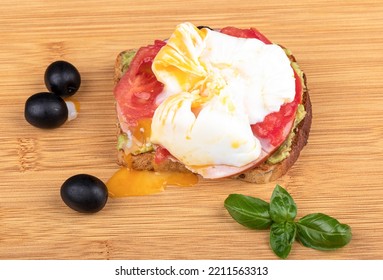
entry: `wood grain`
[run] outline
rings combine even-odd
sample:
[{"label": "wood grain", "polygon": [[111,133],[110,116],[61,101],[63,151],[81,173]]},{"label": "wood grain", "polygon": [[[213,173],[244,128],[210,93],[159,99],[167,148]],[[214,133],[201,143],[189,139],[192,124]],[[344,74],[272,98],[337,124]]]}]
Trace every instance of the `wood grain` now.
[{"label": "wood grain", "polygon": [[[307,75],[313,107],[313,123],[308,145],[295,165],[288,174],[276,182],[287,188],[298,204],[298,217],[314,212],[325,212],[352,226],[353,238],[349,246],[333,252],[320,252],[295,244],[289,259],[383,259],[383,93],[383,1],[377,1],[264,1],[204,1],[200,0],[178,1],[124,1],[120,0],[16,1],[4,0],[1,5],[0,30],[1,37],[0,50],[0,142],[0,259],[277,259],[269,248],[267,232],[249,230],[234,222],[223,207],[223,200],[231,193],[242,193],[268,200],[275,184],[256,185],[229,180],[203,181],[191,188],[170,187],[163,193],[151,196],[110,199],[104,210],[94,215],[81,215],[67,208],[60,199],[59,190],[65,179],[77,173],[93,174],[106,181],[117,168],[116,162],[115,115],[112,95],[114,59],[121,50],[151,43],[155,39],[169,36],[176,24],[185,21],[216,27],[231,25],[241,27],[257,27],[272,40],[291,49]],[[81,104],[80,117],[56,130],[44,131],[29,126],[23,118],[24,101],[32,94],[44,90],[43,75],[47,65],[56,59],[65,59],[77,65],[84,83],[76,97]]]}]

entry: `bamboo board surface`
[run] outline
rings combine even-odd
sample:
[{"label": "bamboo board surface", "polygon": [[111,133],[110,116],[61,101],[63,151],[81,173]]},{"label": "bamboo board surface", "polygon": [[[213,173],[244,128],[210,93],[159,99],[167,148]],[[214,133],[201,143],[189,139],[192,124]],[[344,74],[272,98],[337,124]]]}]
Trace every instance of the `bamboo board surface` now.
[{"label": "bamboo board surface", "polygon": [[[345,248],[330,252],[315,251],[295,243],[288,259],[383,259],[383,27],[383,1],[302,1],[203,1],[199,0],[179,1],[124,1],[120,0],[16,1],[4,0],[1,5],[0,30],[0,131],[1,147],[0,154],[0,259],[277,259],[268,246],[268,232],[249,230],[234,222],[223,207],[224,200],[232,192],[260,197],[268,202],[276,182],[288,189],[298,205],[298,218],[313,212],[324,212],[352,226],[353,240]],[[231,180],[203,181],[191,188],[170,187],[164,192],[151,196],[110,199],[102,211],[94,215],[81,215],[64,206],[59,194],[60,185],[70,176],[80,173],[92,174],[105,181],[117,170],[114,103],[112,95],[114,59],[121,50],[147,45],[155,39],[169,37],[176,24],[185,21],[214,27],[233,26],[258,28],[272,40],[291,49],[307,76],[313,107],[313,121],[309,143],[290,172],[273,184],[255,185]],[[77,99],[81,105],[81,112],[77,119],[55,130],[43,131],[30,126],[23,118],[24,102],[31,94],[45,90],[43,77],[46,66],[57,59],[69,60],[79,69],[83,80]]]}]

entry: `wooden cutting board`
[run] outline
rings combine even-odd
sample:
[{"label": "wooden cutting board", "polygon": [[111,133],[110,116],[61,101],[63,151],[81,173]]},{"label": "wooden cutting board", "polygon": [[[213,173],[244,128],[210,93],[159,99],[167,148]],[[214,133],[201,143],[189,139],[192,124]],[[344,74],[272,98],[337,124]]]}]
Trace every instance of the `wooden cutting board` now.
[{"label": "wooden cutting board", "polygon": [[[294,243],[289,259],[383,259],[383,50],[383,1],[249,1],[173,1],[72,0],[64,1],[16,1],[4,0],[1,5],[0,30],[0,129],[1,133],[0,168],[0,259],[277,259],[268,246],[268,231],[249,230],[234,222],[223,207],[224,200],[231,193],[240,193],[268,200],[276,183],[286,187],[298,204],[298,218],[313,212],[323,212],[352,227],[353,239],[347,247],[331,252],[319,252]],[[313,122],[309,141],[296,164],[287,175],[273,183],[258,185],[229,180],[200,181],[197,186],[186,188],[168,187],[165,192],[150,196],[110,199],[102,211],[94,215],[79,214],[65,206],[59,195],[60,186],[70,176],[80,173],[92,174],[105,181],[117,170],[114,102],[112,97],[114,59],[120,51],[151,43],[154,39],[167,38],[177,24],[184,21],[218,28],[229,25],[240,27],[257,27],[272,40],[291,49],[307,75],[313,107]],[[23,117],[24,103],[31,94],[45,90],[43,77],[46,66],[57,59],[69,60],[79,69],[84,83],[75,98],[81,103],[81,112],[77,119],[55,130],[44,131],[30,126]]]}]

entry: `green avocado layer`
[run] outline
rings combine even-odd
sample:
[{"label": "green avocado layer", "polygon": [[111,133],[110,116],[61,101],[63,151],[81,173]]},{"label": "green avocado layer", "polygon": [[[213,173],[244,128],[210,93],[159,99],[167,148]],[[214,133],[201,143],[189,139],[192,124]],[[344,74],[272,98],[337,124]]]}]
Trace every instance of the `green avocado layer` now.
[{"label": "green avocado layer", "polygon": [[125,72],[128,68],[137,52],[137,50],[133,49],[125,51],[122,55],[122,62],[121,60],[122,66],[122,72]]},{"label": "green avocado layer", "polygon": [[[306,112],[303,104],[299,104],[297,110],[296,115],[292,129],[286,140],[282,144],[272,155],[268,158],[267,163],[272,164],[276,164],[282,161],[287,158],[290,154],[292,143],[296,133],[296,129],[301,121],[305,118]],[[299,77],[302,85],[302,95],[306,87],[305,86],[303,72],[299,67],[299,66],[295,61],[291,61],[291,64],[291,65]],[[291,60],[292,55],[288,49],[284,49],[287,55]]]}]

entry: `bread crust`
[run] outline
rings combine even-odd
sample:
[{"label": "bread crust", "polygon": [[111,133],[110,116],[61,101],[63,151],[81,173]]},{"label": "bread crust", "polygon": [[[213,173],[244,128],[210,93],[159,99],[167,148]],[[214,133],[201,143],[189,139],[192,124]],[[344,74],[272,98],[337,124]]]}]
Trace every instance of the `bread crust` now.
[{"label": "bread crust", "polygon": [[[295,129],[295,135],[292,141],[290,154],[287,158],[276,164],[270,164],[266,162],[246,171],[231,177],[231,178],[258,184],[274,181],[285,174],[294,164],[298,159],[302,149],[307,143],[312,121],[312,108],[308,90],[306,77],[303,72],[303,79],[304,83],[303,90],[303,98],[302,103],[304,106],[306,113],[304,118]],[[128,166],[135,170],[162,171],[182,172],[191,173],[182,163],[169,159],[164,159],[159,165],[155,161],[155,156],[154,152],[148,152],[136,155],[129,155],[129,162],[124,152],[121,148],[117,156],[119,165]],[[120,53],[116,58],[115,67],[114,82],[116,85],[124,73],[123,70],[122,57],[129,49]],[[119,135],[123,133],[118,122],[117,123],[117,134]],[[289,55],[291,60],[295,62],[295,56]]]}]

